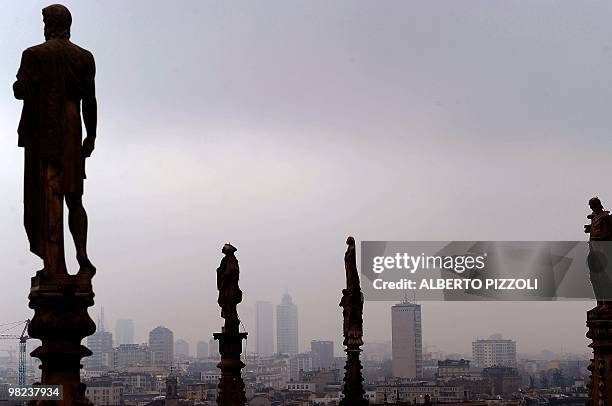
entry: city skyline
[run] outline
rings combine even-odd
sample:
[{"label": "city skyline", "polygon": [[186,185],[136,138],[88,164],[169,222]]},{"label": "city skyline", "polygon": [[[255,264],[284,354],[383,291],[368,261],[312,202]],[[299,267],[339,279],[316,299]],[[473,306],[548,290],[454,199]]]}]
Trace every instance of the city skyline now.
[{"label": "city skyline", "polygon": [[[422,336],[422,356],[424,357],[428,354],[436,359],[443,359],[449,355],[452,359],[459,355],[468,359],[473,359],[474,347],[474,343],[478,341],[487,341],[500,339],[503,341],[512,341],[514,344],[514,351],[517,356],[538,359],[538,354],[546,354],[545,360],[552,357],[579,356],[589,353],[588,349],[581,349],[575,352],[564,348],[546,347],[539,348],[532,351],[522,351],[519,345],[516,344],[515,336],[511,334],[502,339],[502,334],[495,330],[491,330],[487,333],[477,334],[471,336],[469,340],[461,344],[465,349],[461,351],[456,351],[452,349],[442,348],[435,345],[432,346],[427,343],[427,337]],[[176,339],[174,343],[178,341],[185,341],[191,349],[192,345],[196,350],[191,352],[191,356],[198,353],[197,349],[200,344],[204,344],[207,352],[212,351],[219,343],[212,339],[212,332],[209,336],[204,336],[197,338],[193,342],[185,338],[179,333],[169,328]],[[300,346],[300,354],[312,351],[312,344],[315,342],[328,343],[333,343],[333,352],[337,352],[343,356],[345,347],[340,343],[325,339],[324,337],[305,337],[299,336],[300,342],[308,343],[304,347]],[[388,340],[365,342],[369,344],[388,346],[389,352],[388,360],[392,358],[392,327],[390,324]],[[412,305],[414,303],[402,301],[388,306],[389,310],[393,310],[394,307],[404,304]],[[259,355],[255,346],[248,347],[248,355]],[[148,338],[141,340],[135,340],[142,344],[148,344]],[[168,327],[156,323],[156,326],[166,328]],[[445,354],[441,358],[435,354]],[[150,331],[143,334],[148,336]],[[423,304],[418,304],[418,306],[423,306]],[[255,321],[252,325],[256,326]],[[277,355],[276,352],[271,355]],[[216,345],[210,346],[211,343]],[[256,327],[252,330],[255,331]]]},{"label": "city skyline", "polygon": [[[589,198],[597,193],[609,207],[612,195],[605,190],[610,123],[606,106],[610,96],[610,4],[593,2],[586,6],[545,0],[531,3],[475,1],[471,7],[434,1],[412,5],[396,0],[381,6],[347,1],[287,4],[272,2],[260,7],[246,3],[183,2],[170,8],[144,2],[66,3],[74,15],[73,38],[96,54],[100,125],[96,151],[88,163],[85,200],[90,211],[90,255],[97,266],[95,315],[103,305],[110,316],[137,319],[137,341],[158,324],[166,325],[192,344],[220,328],[215,277],[222,245],[230,240],[238,249],[244,300],[238,310],[248,330],[252,332],[256,300],[276,302],[280,292],[288,289],[300,307],[300,349],[308,348],[310,338],[332,340],[340,352],[342,316],[338,303],[344,286],[343,251],[347,234],[360,240],[586,240],[582,230]],[[0,184],[4,190],[0,223],[7,237],[1,242],[7,290],[0,298],[0,323],[31,318],[27,303],[28,280],[41,265],[29,252],[22,219],[22,155],[15,145],[21,105],[9,95],[23,49],[43,40],[40,10],[47,2],[9,3],[0,20],[0,50],[8,62],[0,66],[0,81],[6,84],[0,107]],[[423,309],[425,342],[455,352],[469,353],[472,338],[497,332],[516,339],[522,351],[535,352],[543,348],[579,352],[586,348],[584,315],[594,302],[546,303],[425,303]],[[391,322],[387,303],[364,303],[364,338],[367,343],[388,341]],[[466,329],[450,337],[444,330],[460,318]]]}]

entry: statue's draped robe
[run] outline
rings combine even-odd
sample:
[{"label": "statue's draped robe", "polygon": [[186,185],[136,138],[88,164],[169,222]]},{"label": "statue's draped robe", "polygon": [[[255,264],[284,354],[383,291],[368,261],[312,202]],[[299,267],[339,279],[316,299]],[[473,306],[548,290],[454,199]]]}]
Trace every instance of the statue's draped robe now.
[{"label": "statue's draped robe", "polygon": [[39,45],[29,48],[24,51],[14,87],[15,96],[25,101],[18,130],[19,138],[18,145],[25,148],[24,205],[24,223],[29,240],[31,251],[43,259],[47,259],[48,244],[53,243],[61,245],[63,254],[63,196],[67,193],[82,194],[85,175],[84,158],[81,153],[82,137],[80,103],[82,99],[95,97],[94,79],[95,67],[93,55],[66,39],[51,39]]},{"label": "statue's draped robe", "polygon": [[343,317],[344,345],[362,345],[363,327],[362,329],[363,321],[362,317],[363,311],[363,297],[360,286],[359,276],[356,263],[356,254],[354,245],[349,245],[344,257],[347,287],[343,291],[343,296],[340,304],[343,308]]},{"label": "statue's draped robe", "polygon": [[225,320],[225,326],[230,330],[236,330],[227,332],[238,332],[239,324],[239,320],[237,312],[237,306],[242,300],[242,292],[239,287],[239,266],[236,258],[233,254],[225,256],[221,261],[221,263],[217,271],[217,287],[219,292],[218,303],[221,308],[221,315]]},{"label": "statue's draped robe", "polygon": [[587,261],[590,271],[590,278],[596,298],[599,303],[612,301],[612,217],[607,211],[603,211],[596,215],[594,213],[591,221],[590,244],[589,242],[590,250]]}]

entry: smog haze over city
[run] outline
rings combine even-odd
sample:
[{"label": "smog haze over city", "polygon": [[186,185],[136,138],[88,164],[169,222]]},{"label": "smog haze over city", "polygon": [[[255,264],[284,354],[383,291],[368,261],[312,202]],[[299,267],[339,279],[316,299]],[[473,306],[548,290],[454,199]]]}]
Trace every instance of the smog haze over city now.
[{"label": "smog haze over city", "polygon": [[[96,305],[89,311],[94,320],[103,306],[108,330],[117,318],[135,319],[137,342],[146,342],[150,330],[162,324],[193,345],[221,329],[215,273],[226,241],[237,247],[244,299],[237,309],[248,332],[254,329],[255,301],[279,302],[287,291],[299,308],[300,349],[307,349],[311,339],[333,340],[339,355],[342,341],[342,310],[338,305],[345,282],[343,258],[347,234],[361,240],[583,240],[589,198],[595,195],[611,206],[609,150],[612,130],[609,107],[612,97],[612,4],[604,1],[477,1],[365,2],[320,0],[304,2],[123,1],[65,2],[73,14],[72,39],[96,54],[99,118],[97,148],[87,166],[85,203],[90,215],[89,252],[98,269],[95,281]],[[0,104],[0,168],[3,290],[0,296],[0,324],[32,317],[26,303],[30,279],[42,265],[29,251],[22,218],[23,151],[17,148],[17,127],[22,105],[10,93],[23,49],[44,40],[40,10],[48,2],[31,1],[5,3],[0,18],[0,81],[4,86]],[[518,352],[587,353],[585,311],[595,306],[593,301],[566,302],[422,303],[423,343],[448,353],[470,354],[473,339],[499,333],[516,340]],[[364,303],[364,342],[391,341],[391,302]],[[73,248],[67,239],[69,266],[76,273]]]}]

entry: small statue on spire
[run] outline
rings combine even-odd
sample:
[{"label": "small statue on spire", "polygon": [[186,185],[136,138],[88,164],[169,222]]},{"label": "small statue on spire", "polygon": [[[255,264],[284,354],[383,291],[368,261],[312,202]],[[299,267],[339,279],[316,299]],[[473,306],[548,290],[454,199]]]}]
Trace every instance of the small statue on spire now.
[{"label": "small statue on spire", "polygon": [[221,308],[221,316],[225,321],[222,332],[213,334],[214,339],[219,341],[219,351],[222,359],[217,366],[221,370],[221,374],[218,386],[217,405],[222,406],[242,406],[246,404],[245,386],[241,376],[241,370],[245,365],[241,360],[242,342],[247,336],[246,332],[239,333],[240,320],[237,311],[237,306],[242,300],[242,292],[239,287],[239,266],[235,253],[237,249],[229,243],[223,246],[222,251],[224,255],[217,271],[217,287],[219,291],[218,303]]},{"label": "small statue on spire", "polygon": [[363,345],[363,299],[356,262],[355,239],[350,235],[345,242],[348,246],[344,257],[346,278],[346,288],[342,290],[343,295],[340,304],[343,309],[343,325],[344,341],[343,343],[346,347],[347,359],[345,367],[345,372],[343,392],[344,398],[340,401],[340,406],[358,406],[367,405],[368,401],[364,398],[363,379],[361,371],[362,368],[360,360],[361,345]]},{"label": "small statue on spire", "polygon": [[237,310],[237,306],[242,300],[242,292],[239,287],[239,267],[237,258],[235,256],[236,248],[228,243],[222,247],[222,252],[225,256],[222,259],[219,267],[217,270],[217,287],[219,292],[218,303],[221,308],[221,317],[225,319],[225,324],[224,328],[226,332],[238,333],[239,329],[239,320]]},{"label": "small statue on spire", "polygon": [[344,257],[346,278],[346,289],[343,289],[343,296],[339,305],[343,308],[343,315],[344,345],[363,345],[363,320],[362,316],[363,312],[363,297],[360,286],[360,282],[356,262],[355,240],[352,236],[348,236],[346,243],[348,246]]},{"label": "small statue on spire", "polygon": [[589,200],[589,205],[592,212],[587,217],[592,223],[584,225],[584,231],[589,234],[589,253],[587,259],[588,266],[590,271],[590,278],[597,301],[598,308],[605,309],[609,307],[612,300],[612,264],[610,260],[612,259],[612,218],[609,211],[604,210],[602,203],[598,197],[594,197]]}]

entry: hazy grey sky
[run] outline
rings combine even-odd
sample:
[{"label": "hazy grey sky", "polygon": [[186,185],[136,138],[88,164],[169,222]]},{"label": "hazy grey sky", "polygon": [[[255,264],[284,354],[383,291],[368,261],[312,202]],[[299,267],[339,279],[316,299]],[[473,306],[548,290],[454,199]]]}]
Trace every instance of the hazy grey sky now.
[{"label": "hazy grey sky", "polygon": [[[116,318],[135,318],[138,340],[145,341],[149,330],[161,323],[192,344],[220,329],[215,279],[222,243],[229,241],[237,247],[245,301],[238,308],[248,330],[254,333],[254,302],[261,299],[277,303],[287,289],[299,306],[301,346],[305,350],[311,339],[333,339],[340,350],[344,239],[350,233],[360,240],[582,240],[588,197],[597,194],[612,207],[609,152],[612,129],[612,3],[605,1],[370,1],[269,1],[85,1],[65,3],[73,13],[72,39],[96,55],[99,122],[97,149],[89,163],[85,198],[90,217],[90,254],[99,271],[94,280],[97,304],[92,315],[103,305],[111,328]],[[22,224],[22,151],[16,147],[16,129],[22,104],[13,98],[11,89],[22,49],[42,41],[41,9],[47,2],[10,2],[0,15],[0,90],[0,215],[3,288],[0,297],[0,323],[30,317],[27,301],[29,279],[40,265],[29,252]],[[423,341],[445,351],[471,353],[471,339],[497,332],[517,339],[519,351],[557,350],[586,351],[585,312],[593,303],[427,303],[423,304]],[[390,303],[365,303],[365,341],[390,340]]]}]

